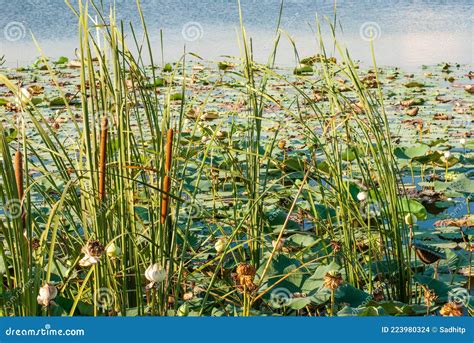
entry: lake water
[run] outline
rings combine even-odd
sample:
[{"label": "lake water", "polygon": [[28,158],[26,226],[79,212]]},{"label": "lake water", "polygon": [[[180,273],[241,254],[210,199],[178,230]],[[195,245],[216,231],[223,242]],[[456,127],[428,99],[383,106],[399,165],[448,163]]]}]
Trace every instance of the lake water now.
[{"label": "lake water", "polygon": [[[338,0],[337,5],[337,19],[343,31],[339,27],[339,37],[349,49],[354,59],[359,59],[365,63],[371,63],[369,32],[373,32],[377,61],[381,65],[395,65],[407,69],[414,69],[424,64],[434,64],[445,61],[473,64],[474,49],[473,0]],[[182,54],[185,44],[187,51],[196,53],[206,59],[217,59],[222,55],[239,55],[238,35],[239,21],[237,0],[196,1],[190,0],[142,0],[142,6],[157,58],[161,56],[160,43],[160,28],[164,32],[165,60],[174,61]],[[29,0],[21,1],[0,0],[3,14],[0,18],[0,55],[5,55],[9,66],[29,64],[39,53],[31,38],[33,33],[47,56],[56,57],[62,55],[72,57],[77,43],[77,25],[75,16],[62,0]],[[285,0],[281,28],[293,38],[301,57],[318,53],[318,44],[315,38],[315,17],[333,16],[333,0]],[[241,0],[248,35],[253,38],[253,48],[257,60],[265,61],[271,48],[280,6],[280,0]],[[118,17],[140,28],[140,23],[134,0],[116,0]],[[294,66],[295,56],[287,37],[283,37],[277,57],[278,65]],[[330,36],[327,29],[324,34]]]}]

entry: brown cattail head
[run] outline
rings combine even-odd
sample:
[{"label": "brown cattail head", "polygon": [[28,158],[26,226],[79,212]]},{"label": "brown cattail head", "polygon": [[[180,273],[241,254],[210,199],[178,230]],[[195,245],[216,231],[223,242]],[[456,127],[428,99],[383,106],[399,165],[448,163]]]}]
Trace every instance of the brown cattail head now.
[{"label": "brown cattail head", "polygon": [[22,199],[24,194],[23,181],[23,157],[21,152],[17,151],[14,157],[14,168],[16,183],[17,188],[18,196],[20,200]]},{"label": "brown cattail head", "polygon": [[167,173],[169,173],[171,169],[172,157],[172,150],[173,132],[174,134],[173,129],[169,129],[167,133],[166,152],[165,171]]},{"label": "brown cattail head", "polygon": [[[16,184],[17,188],[18,198],[21,203],[23,202],[24,193],[23,176],[23,157],[22,152],[18,150],[15,155],[14,158],[14,169]],[[25,229],[26,225],[26,214],[22,204],[21,209],[21,216],[23,229]]]},{"label": "brown cattail head", "polygon": [[106,176],[107,144],[108,122],[107,117],[103,117],[101,124],[101,138],[100,142],[99,171],[99,201],[103,201],[105,197],[106,180]]},{"label": "brown cattail head", "polygon": [[168,206],[169,198],[168,194],[170,190],[170,178],[169,174],[171,170],[172,160],[172,149],[173,133],[173,129],[169,129],[167,133],[166,141],[165,154],[166,154],[165,161],[165,175],[163,181],[163,193],[162,197],[161,218],[161,223],[163,224],[165,223],[168,211]]}]

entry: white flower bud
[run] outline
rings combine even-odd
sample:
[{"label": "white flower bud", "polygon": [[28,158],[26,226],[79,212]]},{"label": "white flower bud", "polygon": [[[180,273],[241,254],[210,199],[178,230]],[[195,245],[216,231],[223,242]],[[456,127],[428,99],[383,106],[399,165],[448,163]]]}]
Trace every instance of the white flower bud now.
[{"label": "white flower bud", "polygon": [[220,238],[219,237],[214,246],[214,247],[218,254],[222,253],[225,249],[227,244],[227,239],[223,237]]},{"label": "white flower bud", "polygon": [[466,139],[465,138],[461,138],[460,141],[460,143],[463,147],[466,143]]},{"label": "white flower bud", "polygon": [[357,195],[357,199],[360,201],[365,201],[367,198],[367,193],[365,192],[359,192]]},{"label": "white flower bud", "polygon": [[18,94],[15,98],[15,103],[19,106],[28,102],[32,97],[31,93],[29,92],[27,88],[21,88],[18,93]]},{"label": "white flower bud", "polygon": [[121,249],[113,242],[107,247],[106,252],[106,253],[108,257],[113,259],[119,257],[121,254]]},{"label": "white flower bud", "polygon": [[451,155],[450,151],[445,151],[444,154],[445,159],[448,159]]},{"label": "white flower bud", "polygon": [[161,283],[166,280],[167,276],[167,272],[157,263],[156,263],[152,265],[151,265],[147,268],[145,272],[145,276],[148,281],[151,283],[147,286],[149,287],[153,287],[153,285],[157,283]]},{"label": "white flower bud", "polygon": [[405,221],[406,225],[410,225],[411,226],[417,223],[417,218],[414,214],[410,213],[405,216]]}]

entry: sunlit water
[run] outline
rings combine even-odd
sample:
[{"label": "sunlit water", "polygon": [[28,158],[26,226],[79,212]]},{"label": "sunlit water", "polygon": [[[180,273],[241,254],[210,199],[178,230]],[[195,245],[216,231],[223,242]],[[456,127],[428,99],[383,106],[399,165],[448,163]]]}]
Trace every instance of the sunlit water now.
[{"label": "sunlit water", "polygon": [[[337,7],[338,36],[349,49],[353,58],[368,64],[372,61],[369,39],[371,31],[374,38],[377,61],[379,65],[395,65],[407,69],[414,69],[424,64],[436,64],[444,61],[473,64],[473,0],[338,0]],[[206,59],[217,59],[222,55],[239,55],[239,21],[237,0],[196,1],[190,0],[142,0],[142,6],[151,36],[155,55],[161,60],[160,28],[164,35],[164,57],[166,61],[176,61],[184,50],[194,52]],[[6,55],[8,66],[29,64],[39,53],[30,36],[33,32],[46,56],[74,56],[74,49],[78,46],[76,17],[62,0],[30,0],[20,1],[0,0],[3,15],[0,18],[0,55]],[[312,55],[319,52],[315,32],[315,18],[333,17],[333,0],[286,0],[280,26],[295,42],[300,56]],[[253,38],[253,48],[257,60],[265,61],[271,49],[280,7],[280,0],[241,0],[248,35]],[[127,29],[132,22],[140,33],[140,21],[134,0],[116,0],[118,18],[123,19]],[[291,66],[295,64],[295,54],[285,34],[278,50],[277,61],[278,65]],[[324,34],[329,37],[327,28]]]}]

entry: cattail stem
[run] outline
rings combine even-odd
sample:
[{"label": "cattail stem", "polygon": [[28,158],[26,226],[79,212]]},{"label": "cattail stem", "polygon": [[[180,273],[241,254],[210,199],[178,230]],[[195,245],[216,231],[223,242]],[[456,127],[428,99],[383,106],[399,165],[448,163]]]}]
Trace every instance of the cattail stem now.
[{"label": "cattail stem", "polygon": [[170,179],[169,174],[171,170],[172,158],[172,149],[173,133],[173,129],[169,129],[167,135],[167,140],[165,150],[166,155],[165,164],[165,175],[163,181],[163,193],[162,197],[161,218],[161,223],[164,224],[166,220],[168,212],[168,202],[169,198],[168,194],[170,189]]},{"label": "cattail stem", "polygon": [[449,163],[447,158],[446,157],[445,170],[445,182],[448,182],[448,177]]},{"label": "cattail stem", "polygon": [[108,125],[108,121],[107,117],[102,118],[101,129],[100,151],[99,170],[99,199],[102,203],[105,197],[106,179],[106,171],[107,149],[107,141]]},{"label": "cattail stem", "polygon": [[330,315],[331,317],[334,316],[334,311],[335,295],[335,290],[333,289],[331,289],[331,298],[330,302],[331,300],[330,309]]}]

